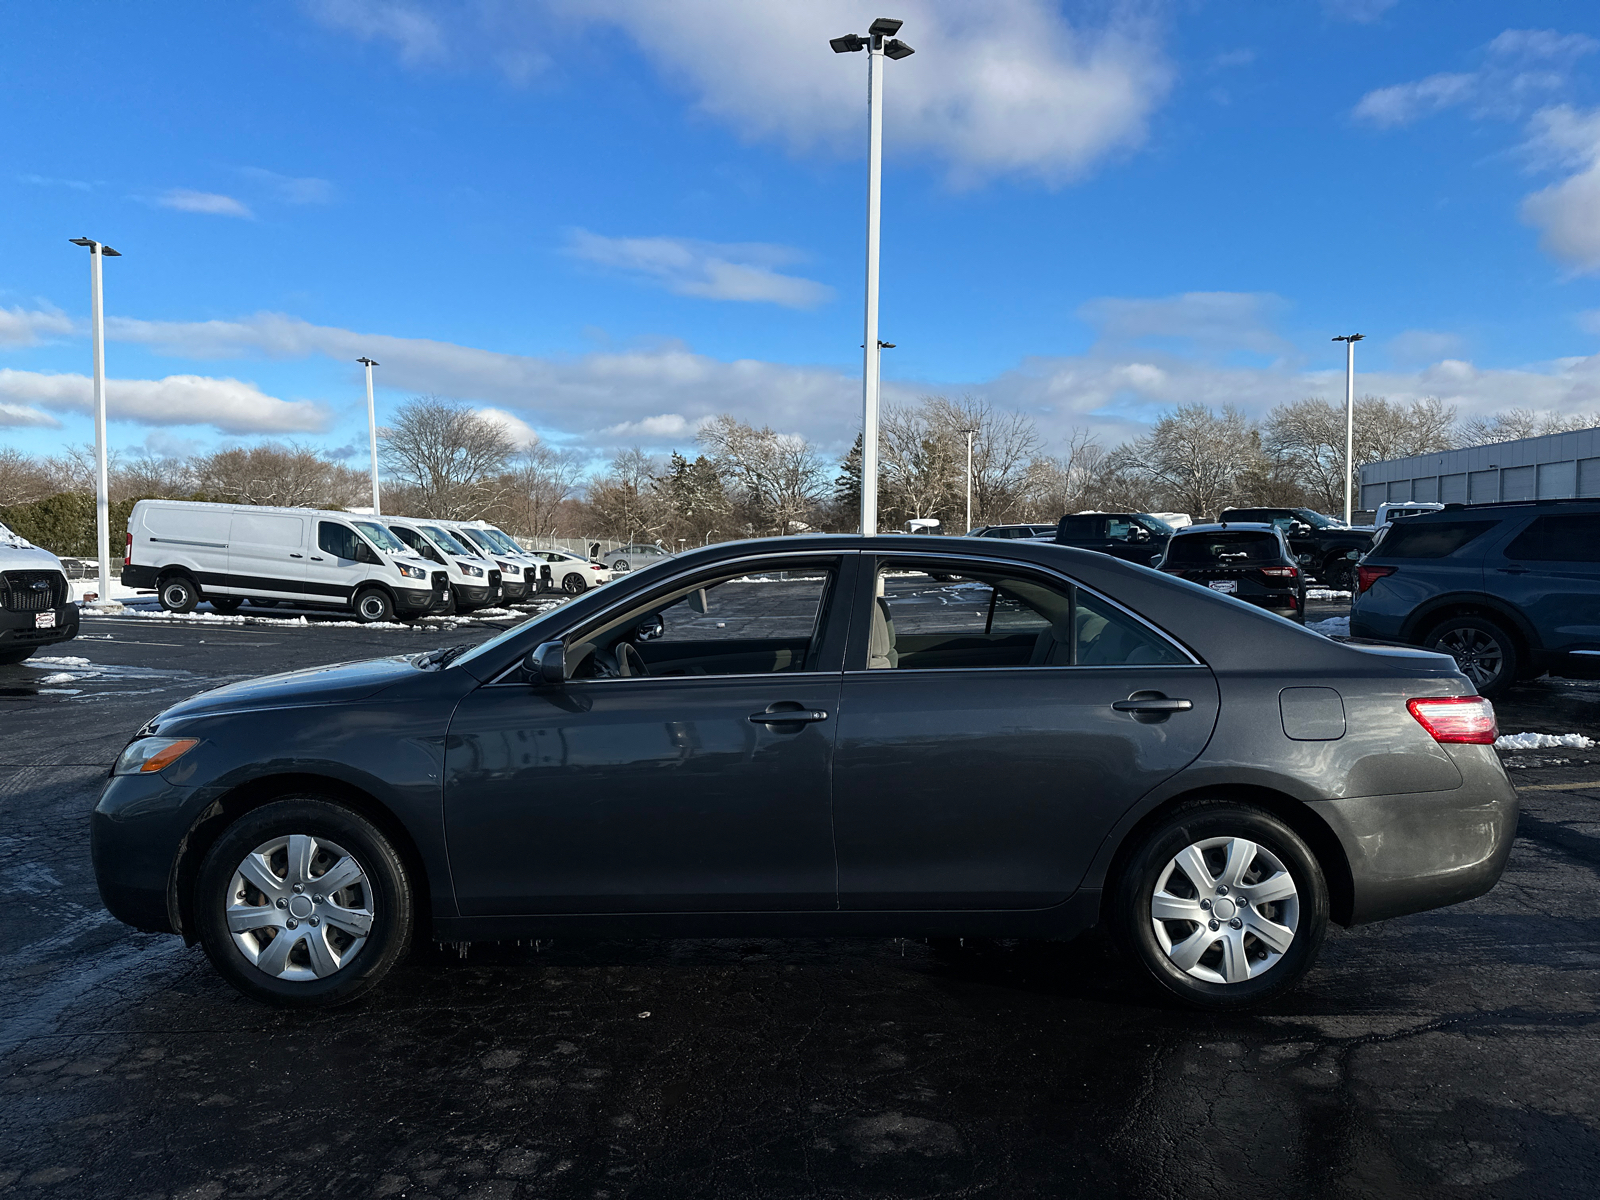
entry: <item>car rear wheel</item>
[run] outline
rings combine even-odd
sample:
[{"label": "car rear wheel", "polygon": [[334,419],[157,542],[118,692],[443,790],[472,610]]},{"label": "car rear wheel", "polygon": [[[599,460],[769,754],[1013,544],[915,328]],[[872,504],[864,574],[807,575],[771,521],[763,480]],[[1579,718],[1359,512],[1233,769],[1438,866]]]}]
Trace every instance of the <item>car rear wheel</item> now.
[{"label": "car rear wheel", "polygon": [[231,985],[250,998],[285,1007],[318,1008],[347,1004],[377,985],[408,949],[413,923],[413,891],[401,858],[381,832],[358,814],[318,797],[279,800],[247,813],[221,834],[204,859],[193,902],[199,936],[213,965]]},{"label": "car rear wheel", "polygon": [[392,602],[386,592],[376,588],[369,588],[357,593],[353,601],[353,609],[358,620],[369,624],[390,622],[394,620],[394,610]]},{"label": "car rear wheel", "polygon": [[236,613],[243,603],[242,598],[210,598],[209,602],[212,608],[220,613],[230,615]]},{"label": "car rear wheel", "polygon": [[1356,579],[1356,562],[1346,557],[1340,557],[1328,561],[1324,566],[1322,576],[1327,586],[1332,590],[1353,591]]},{"label": "car rear wheel", "polygon": [[169,612],[184,614],[192,612],[201,599],[198,588],[189,577],[181,575],[172,575],[161,581],[158,592],[158,600],[162,608]]},{"label": "car rear wheel", "polygon": [[612,570],[623,571],[627,571],[631,568],[628,560],[624,558],[618,558],[612,565]]},{"label": "car rear wheel", "polygon": [[589,583],[576,571],[565,574],[562,581],[562,590],[571,595],[579,595],[587,589]]},{"label": "car rear wheel", "polygon": [[1514,641],[1501,626],[1484,618],[1465,616],[1448,619],[1431,630],[1424,643],[1427,648],[1451,655],[1456,661],[1458,668],[1474,685],[1480,695],[1492,698],[1502,694],[1516,678],[1519,665]]},{"label": "car rear wheel", "polygon": [[1207,800],[1175,811],[1142,838],[1124,867],[1113,893],[1113,926],[1118,939],[1160,987],[1191,1006],[1213,1010],[1233,1010],[1264,1003],[1292,989],[1312,966],[1326,932],[1329,904],[1324,874],[1308,847],[1287,825],[1265,810],[1248,805]]}]

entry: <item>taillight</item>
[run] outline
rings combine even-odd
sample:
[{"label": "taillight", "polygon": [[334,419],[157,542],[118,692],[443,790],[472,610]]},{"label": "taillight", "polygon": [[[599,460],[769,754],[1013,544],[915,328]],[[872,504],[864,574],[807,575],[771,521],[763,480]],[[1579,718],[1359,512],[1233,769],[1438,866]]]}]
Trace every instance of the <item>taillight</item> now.
[{"label": "taillight", "polygon": [[1299,571],[1297,567],[1290,566],[1288,567],[1270,567],[1262,569],[1262,574],[1269,577],[1294,579],[1298,577]]},{"label": "taillight", "polygon": [[125,553],[123,561],[124,566],[131,565],[131,555],[133,539],[130,531],[124,534],[126,539],[125,548]]},{"label": "taillight", "polygon": [[1456,697],[1419,698],[1408,701],[1407,706],[1412,715],[1437,742],[1492,745],[1499,734],[1492,703],[1481,696]]},{"label": "taillight", "polygon": [[1362,564],[1357,567],[1358,584],[1357,595],[1361,594],[1368,590],[1378,579],[1394,574],[1398,569],[1393,566],[1370,566]]}]

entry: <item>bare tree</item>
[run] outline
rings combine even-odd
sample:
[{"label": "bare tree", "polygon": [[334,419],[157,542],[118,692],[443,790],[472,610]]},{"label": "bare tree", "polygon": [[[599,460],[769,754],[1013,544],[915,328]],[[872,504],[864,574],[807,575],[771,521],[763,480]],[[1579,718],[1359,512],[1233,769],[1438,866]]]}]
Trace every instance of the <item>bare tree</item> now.
[{"label": "bare tree", "polygon": [[31,457],[12,447],[0,447],[0,506],[27,503],[40,499],[56,491],[51,474],[45,466]]},{"label": "bare tree", "polygon": [[382,461],[399,484],[409,492],[409,503],[422,515],[453,519],[469,519],[479,515],[504,495],[502,477],[517,448],[503,426],[474,414],[464,405],[429,396],[416,397],[400,408],[392,425],[379,430]]},{"label": "bare tree", "polygon": [[1090,431],[1075,428],[1069,432],[1063,454],[1053,457],[1042,457],[1034,461],[1031,473],[1033,487],[1029,500],[1032,516],[1050,520],[1097,505],[1101,490],[1100,476],[1107,453]]},{"label": "bare tree", "polygon": [[1151,483],[1157,500],[1199,518],[1211,516],[1236,498],[1241,477],[1255,465],[1261,451],[1250,422],[1235,407],[1225,407],[1220,416],[1204,405],[1188,405],[1176,409],[1162,417],[1150,434],[1117,448],[1115,466]]},{"label": "bare tree", "polygon": [[814,519],[825,488],[825,464],[813,448],[799,435],[780,434],[765,426],[759,429],[724,413],[703,426],[696,438],[707,451],[707,456],[745,511],[747,521],[754,529],[786,534]]},{"label": "bare tree", "polygon": [[620,452],[613,461],[608,473],[589,487],[589,507],[604,534],[630,541],[660,538],[670,518],[670,509],[659,494],[657,465],[638,448]]},{"label": "bare tree", "polygon": [[505,521],[517,532],[532,537],[549,537],[556,533],[559,513],[564,503],[577,493],[582,467],[574,455],[536,443],[522,452],[507,475],[503,507],[506,511]]},{"label": "bare tree", "polygon": [[350,477],[359,473],[325,459],[309,446],[293,443],[278,445],[268,443],[252,447],[233,447],[195,458],[192,465],[195,490],[211,498],[232,503],[302,507],[330,507],[348,499],[352,488]]},{"label": "bare tree", "polygon": [[[1269,454],[1282,460],[1313,506],[1332,512],[1342,508],[1344,494],[1346,414],[1343,406],[1321,398],[1310,398],[1273,408],[1266,425],[1264,445]],[[1406,405],[1367,395],[1357,401],[1354,408],[1356,465],[1448,449],[1454,444],[1454,408],[1431,396]]]},{"label": "bare tree", "polygon": [[1488,417],[1473,418],[1463,423],[1457,443],[1464,446],[1492,444],[1514,440],[1600,426],[1600,413],[1563,415],[1518,408]]},{"label": "bare tree", "polygon": [[110,482],[112,499],[145,498],[176,498],[191,495],[195,489],[195,479],[192,459],[179,456],[160,456],[146,449],[126,459]]}]

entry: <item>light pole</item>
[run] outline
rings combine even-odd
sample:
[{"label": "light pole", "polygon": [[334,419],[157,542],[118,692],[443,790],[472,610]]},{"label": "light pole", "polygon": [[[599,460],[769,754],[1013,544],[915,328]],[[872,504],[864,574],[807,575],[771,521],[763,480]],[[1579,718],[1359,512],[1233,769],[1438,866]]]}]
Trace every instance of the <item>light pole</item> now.
[{"label": "light pole", "polygon": [[365,366],[366,394],[369,425],[369,442],[373,516],[378,516],[380,512],[379,479],[376,437],[375,412],[372,370],[378,363],[365,356],[356,360]]},{"label": "light pole", "polygon": [[1364,339],[1364,334],[1358,334],[1338,336],[1330,340],[1337,342],[1345,342],[1347,346],[1347,380],[1345,478],[1345,492],[1344,521],[1347,526],[1351,524],[1353,513],[1353,481],[1354,473],[1353,450],[1353,379],[1354,347],[1356,342]]},{"label": "light pole", "polygon": [[121,256],[119,252],[92,239],[82,237],[69,240],[74,244],[90,249],[93,364],[93,398],[95,414],[96,461],[96,518],[98,569],[98,602],[105,605],[110,599],[109,555],[110,551],[109,521],[108,451],[104,383],[104,339],[102,283],[102,258],[108,256]]},{"label": "light pole", "polygon": [[972,496],[973,474],[973,438],[978,431],[972,427],[957,431],[966,435],[967,458],[966,463],[966,526],[964,532],[972,529]]},{"label": "light pole", "polygon": [[861,532],[868,537],[877,533],[877,471],[881,351],[885,345],[878,340],[878,309],[882,128],[883,58],[902,59],[912,54],[914,49],[894,37],[904,23],[898,19],[882,18],[874,19],[866,35],[848,34],[829,40],[834,53],[858,52],[864,49],[869,52],[869,159],[863,387],[864,420],[862,457]]}]

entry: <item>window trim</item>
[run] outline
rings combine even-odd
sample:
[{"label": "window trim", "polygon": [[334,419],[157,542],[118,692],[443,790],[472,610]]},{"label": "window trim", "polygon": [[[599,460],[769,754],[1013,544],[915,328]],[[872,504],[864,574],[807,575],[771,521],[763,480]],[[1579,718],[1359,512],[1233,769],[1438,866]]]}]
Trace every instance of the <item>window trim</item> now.
[{"label": "window trim", "polygon": [[[926,554],[906,553],[880,553],[874,550],[862,552],[872,561],[858,581],[858,589],[868,589],[863,600],[871,600],[880,563],[896,558],[962,564],[991,564],[1017,568],[1064,582],[1068,587],[1081,590],[1124,614],[1176,649],[1186,661],[1172,664],[1152,664],[1054,665],[987,668],[971,667],[897,668],[889,671],[876,670],[864,665],[852,668],[856,649],[861,649],[860,661],[866,662],[865,643],[858,647],[854,636],[856,612],[852,612],[852,636],[846,646],[844,672],[846,676],[864,675],[893,677],[901,674],[1017,670],[1033,671],[1142,670],[1165,667],[1175,668],[1208,666],[1184,644],[1120,602],[1098,590],[1040,564],[997,556],[978,558],[947,552]],[[1072,611],[1076,613],[1077,599],[1075,593],[1072,597]],[[856,609],[860,611],[862,601],[858,600]]]}]

